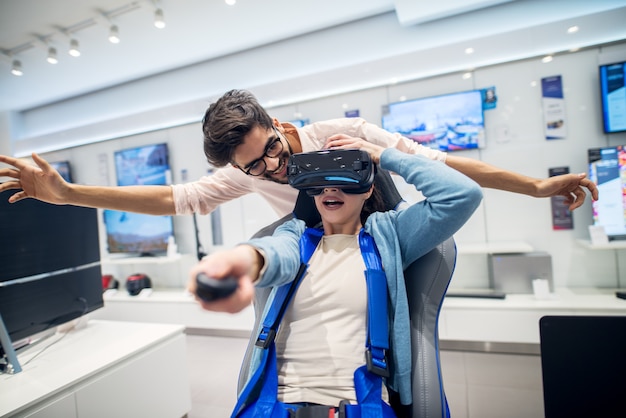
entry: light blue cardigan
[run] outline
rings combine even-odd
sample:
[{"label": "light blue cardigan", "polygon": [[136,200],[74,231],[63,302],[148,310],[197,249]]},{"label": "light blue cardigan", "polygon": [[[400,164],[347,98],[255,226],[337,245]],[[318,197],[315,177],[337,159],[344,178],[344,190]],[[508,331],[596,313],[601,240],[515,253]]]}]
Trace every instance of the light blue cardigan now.
[{"label": "light blue cardigan", "polygon": [[[414,185],[427,198],[402,210],[374,213],[367,219],[364,229],[375,239],[387,278],[390,301],[389,309],[390,329],[390,363],[392,375],[387,381],[387,385],[399,394],[402,404],[412,404],[411,383],[411,349],[409,315],[403,271],[413,262],[453,235],[470,217],[481,202],[482,192],[479,186],[472,180],[442,163],[430,160],[422,156],[409,154],[390,148],[382,152],[380,166],[403,177],[407,183]],[[265,254],[264,272],[257,283],[258,287],[274,287],[263,312],[264,318],[273,300],[276,287],[293,280],[300,264],[299,251],[299,240],[305,228],[304,221],[293,219],[278,227],[273,236],[253,239],[247,242]],[[260,348],[254,347],[248,376],[252,376],[259,363],[261,353]]]}]

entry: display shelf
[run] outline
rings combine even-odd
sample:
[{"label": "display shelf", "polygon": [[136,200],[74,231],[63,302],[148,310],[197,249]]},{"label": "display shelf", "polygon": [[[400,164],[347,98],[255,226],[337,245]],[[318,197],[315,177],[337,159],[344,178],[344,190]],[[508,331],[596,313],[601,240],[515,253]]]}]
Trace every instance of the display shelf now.
[{"label": "display shelf", "polygon": [[458,254],[480,254],[503,253],[526,253],[534,251],[533,247],[528,243],[520,241],[503,241],[499,242],[471,243],[457,243],[457,250]]},{"label": "display shelf", "polygon": [[152,256],[140,257],[118,256],[111,256],[102,259],[102,263],[105,264],[128,265],[129,264],[162,264],[173,263],[181,261],[185,255],[179,253],[172,256]]},{"label": "display shelf", "polygon": [[610,241],[605,244],[592,244],[590,240],[577,239],[577,242],[582,246],[588,249],[595,250],[611,250],[626,249],[626,240],[616,241]]}]

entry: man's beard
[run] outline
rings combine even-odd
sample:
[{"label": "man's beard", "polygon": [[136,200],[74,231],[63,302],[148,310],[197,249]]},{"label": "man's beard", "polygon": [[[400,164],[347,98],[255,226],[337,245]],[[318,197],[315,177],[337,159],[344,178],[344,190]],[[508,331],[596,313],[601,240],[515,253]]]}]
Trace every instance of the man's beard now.
[{"label": "man's beard", "polygon": [[[285,166],[287,163],[289,156],[290,158],[290,154],[288,151],[284,151],[281,155],[280,157],[280,161],[278,169],[274,171],[283,171]],[[266,180],[272,181],[281,184],[288,184],[288,180],[286,177],[284,178],[279,179],[274,177],[266,171],[263,175],[263,179]]]}]

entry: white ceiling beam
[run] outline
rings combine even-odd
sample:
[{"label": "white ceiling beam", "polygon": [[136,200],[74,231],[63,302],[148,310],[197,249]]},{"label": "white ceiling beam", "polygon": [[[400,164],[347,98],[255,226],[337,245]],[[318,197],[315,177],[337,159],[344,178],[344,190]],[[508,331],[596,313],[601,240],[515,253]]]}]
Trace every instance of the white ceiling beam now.
[{"label": "white ceiling beam", "polygon": [[432,21],[484,8],[491,6],[510,2],[515,0],[440,0],[436,1],[428,0],[394,0],[397,16],[401,25],[406,26],[414,25]]}]

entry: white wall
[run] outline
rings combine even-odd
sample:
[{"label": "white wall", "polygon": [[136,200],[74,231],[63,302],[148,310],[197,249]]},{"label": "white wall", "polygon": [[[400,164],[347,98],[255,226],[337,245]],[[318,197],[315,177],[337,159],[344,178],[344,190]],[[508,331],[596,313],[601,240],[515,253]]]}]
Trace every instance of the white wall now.
[{"label": "white wall", "polygon": [[[519,61],[475,70],[471,79],[462,79],[460,72],[407,83],[358,91],[269,109],[271,115],[283,120],[295,119],[297,114],[314,121],[342,117],[346,109],[359,109],[361,116],[374,123],[380,124],[382,104],[397,101],[402,95],[409,99],[491,86],[495,86],[498,97],[497,109],[486,111],[486,146],[483,150],[463,151],[461,155],[477,159],[534,177],[546,178],[550,167],[568,166],[572,172],[586,172],[587,148],[626,143],[626,134],[605,135],[602,131],[598,79],[598,64],[626,58],[626,43],[613,46],[590,49],[555,57],[553,62],[545,64],[536,59]],[[550,201],[486,189],[484,202],[469,222],[456,236],[459,245],[485,242],[526,241],[539,251],[547,251],[552,255],[556,286],[587,287],[626,287],[625,250],[600,251],[586,249],[575,240],[588,238],[587,226],[592,222],[590,200],[574,213],[574,230],[552,231]],[[48,159],[70,159],[76,181],[89,184],[115,184],[112,154],[117,149],[165,141],[169,143],[174,182],[181,182],[181,170],[187,169],[190,181],[204,175],[208,168],[202,152],[202,134],[199,122],[69,149],[47,154]],[[276,219],[266,203],[257,196],[248,196],[223,206],[221,212],[225,233],[225,245],[230,246],[248,237],[260,227]],[[544,140],[540,81],[544,76],[562,75],[567,115],[567,140]],[[453,287],[484,287],[488,286],[486,255],[460,255]],[[177,240],[182,253],[194,253],[192,217],[177,217],[175,222]],[[206,217],[199,217],[201,240],[207,249],[211,249],[210,220]]]}]

